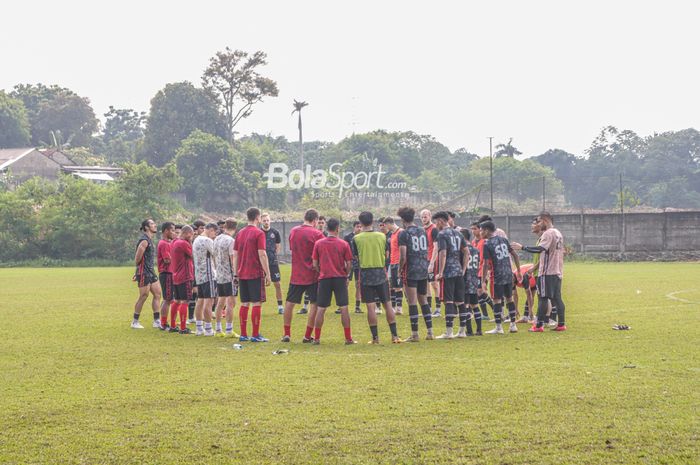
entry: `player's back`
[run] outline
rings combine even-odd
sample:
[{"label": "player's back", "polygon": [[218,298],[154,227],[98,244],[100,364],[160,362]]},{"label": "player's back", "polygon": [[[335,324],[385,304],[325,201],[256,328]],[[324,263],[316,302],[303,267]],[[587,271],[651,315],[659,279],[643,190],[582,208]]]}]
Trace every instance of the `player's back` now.
[{"label": "player's back", "polygon": [[234,249],[237,253],[237,274],[240,279],[255,279],[263,276],[263,270],[258,251],[265,249],[265,239],[264,234],[259,228],[249,225],[238,231],[234,244]]},{"label": "player's back", "polygon": [[401,245],[406,247],[406,278],[413,280],[423,280],[428,278],[428,264],[429,266],[427,237],[425,230],[414,225],[411,225],[403,231],[399,238]]},{"label": "player's back", "polygon": [[311,284],[317,279],[316,274],[312,267],[312,256],[314,245],[316,242],[324,238],[323,233],[319,230],[309,225],[301,225],[293,228],[290,232],[289,241],[292,258],[292,272],[290,280],[291,284],[298,284],[302,285]]},{"label": "player's back", "polygon": [[354,236],[354,243],[358,254],[359,264],[360,268],[364,269],[369,268],[382,268],[385,266],[386,242],[386,236],[380,232],[374,231],[363,231]]},{"label": "player's back", "polygon": [[493,270],[494,284],[507,284],[512,282],[513,276],[510,253],[511,248],[508,240],[500,236],[492,236],[484,241],[483,252],[483,259],[487,259],[491,260]]}]

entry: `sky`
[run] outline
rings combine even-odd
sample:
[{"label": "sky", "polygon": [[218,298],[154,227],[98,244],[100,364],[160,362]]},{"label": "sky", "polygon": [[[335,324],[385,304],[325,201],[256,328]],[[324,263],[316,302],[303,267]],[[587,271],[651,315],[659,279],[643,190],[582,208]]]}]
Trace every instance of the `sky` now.
[{"label": "sky", "polygon": [[293,98],[310,103],[303,111],[304,139],[337,141],[350,134],[376,130],[408,130],[431,135],[453,150],[462,147],[480,155],[489,155],[488,136],[494,137],[494,144],[512,139],[525,156],[534,156],[554,147],[581,155],[604,126],[612,125],[645,135],[700,126],[700,63],[698,59],[700,3],[688,1],[467,1],[260,1],[49,1],[13,0],[2,5],[3,24],[0,28],[0,89],[10,90],[17,83],[59,84],[89,98],[98,117],[111,106],[148,111],[152,96],[167,83],[188,80],[197,85],[211,55],[225,48],[267,52],[269,64],[260,72],[278,82],[280,95],[256,106],[252,115],[236,128],[242,134],[253,132],[297,138],[296,118],[291,115]]}]

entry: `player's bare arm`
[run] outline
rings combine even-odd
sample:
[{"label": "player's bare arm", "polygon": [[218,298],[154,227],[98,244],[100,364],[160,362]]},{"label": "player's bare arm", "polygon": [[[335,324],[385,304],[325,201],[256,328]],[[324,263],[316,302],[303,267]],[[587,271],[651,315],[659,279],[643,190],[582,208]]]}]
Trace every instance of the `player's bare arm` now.
[{"label": "player's bare arm", "polygon": [[136,265],[140,264],[143,258],[143,256],[148,245],[148,244],[144,239],[143,242],[142,240],[137,248],[135,256],[135,263]]},{"label": "player's bare arm", "polygon": [[269,286],[271,282],[271,277],[270,273],[267,252],[263,249],[258,251],[259,258],[263,268],[264,274],[265,286]]}]

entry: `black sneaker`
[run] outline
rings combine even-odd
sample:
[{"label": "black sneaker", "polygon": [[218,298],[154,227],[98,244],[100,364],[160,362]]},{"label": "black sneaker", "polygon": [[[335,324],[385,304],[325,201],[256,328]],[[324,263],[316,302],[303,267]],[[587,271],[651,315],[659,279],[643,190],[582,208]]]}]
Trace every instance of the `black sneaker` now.
[{"label": "black sneaker", "polygon": [[308,312],[308,310],[307,309],[302,307],[297,313],[298,314],[307,314]]},{"label": "black sneaker", "polygon": [[335,314],[340,314],[342,313],[340,308],[339,307],[336,311],[335,309]]},{"label": "black sneaker", "polygon": [[286,336],[286,335],[282,337],[280,342],[287,343],[291,342],[290,341],[290,336]]},{"label": "black sneaker", "polygon": [[302,339],[302,343],[312,343],[314,342],[314,338],[313,337],[311,338],[306,338],[306,337]]},{"label": "black sneaker", "polygon": [[180,331],[178,327],[171,327],[167,330],[171,333],[179,333],[179,331]]},{"label": "black sneaker", "polygon": [[312,339],[311,344],[314,345],[320,345],[320,340],[318,340]]},{"label": "black sneaker", "polygon": [[185,330],[181,330],[180,329],[179,334],[190,334],[193,332],[188,328],[183,329]]},{"label": "black sneaker", "polygon": [[166,322],[166,325],[160,327],[159,329],[163,331],[169,331],[170,328],[168,324]]}]

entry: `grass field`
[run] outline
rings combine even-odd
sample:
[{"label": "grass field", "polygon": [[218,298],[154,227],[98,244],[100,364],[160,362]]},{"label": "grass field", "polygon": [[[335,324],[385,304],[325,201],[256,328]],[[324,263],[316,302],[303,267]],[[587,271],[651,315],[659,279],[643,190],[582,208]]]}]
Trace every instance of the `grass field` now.
[{"label": "grass field", "polygon": [[[232,340],[168,334],[150,328],[150,308],[143,313],[144,331],[129,329],[135,290],[128,268],[54,269],[0,269],[0,313],[6,329],[0,349],[0,463],[122,464],[131,463],[274,463],[305,464],[364,463],[527,464],[700,463],[700,330],[700,266],[696,264],[567,264],[564,288],[569,332],[530,334],[525,331],[512,335],[391,345],[386,320],[379,320],[383,346],[368,346],[369,332],[364,315],[352,315],[354,337],[364,343],[344,347],[338,315],[328,314],[321,347],[300,344],[305,320],[296,315],[290,354],[273,356],[283,327],[271,301],[263,309],[263,333],[274,342],[232,350]],[[400,335],[409,335],[408,316],[398,317]],[[630,332],[610,330],[616,322],[631,325]],[[444,319],[438,319],[435,331],[442,332]]]}]

